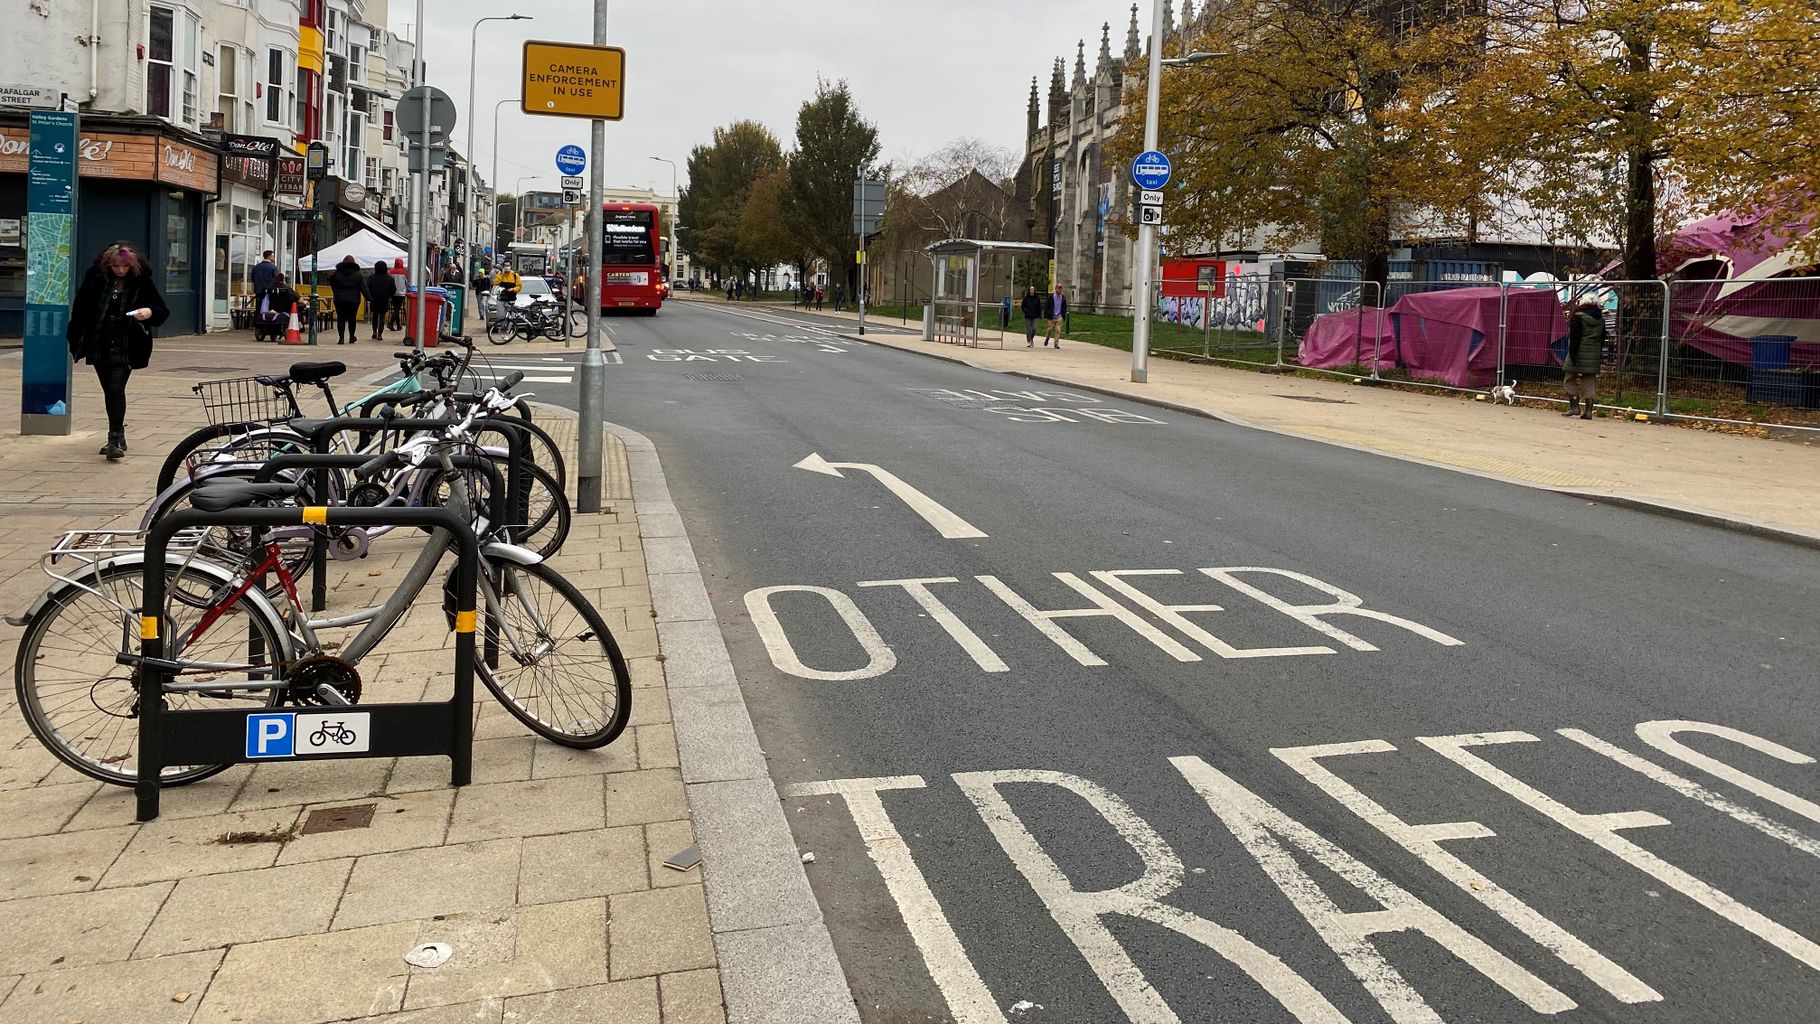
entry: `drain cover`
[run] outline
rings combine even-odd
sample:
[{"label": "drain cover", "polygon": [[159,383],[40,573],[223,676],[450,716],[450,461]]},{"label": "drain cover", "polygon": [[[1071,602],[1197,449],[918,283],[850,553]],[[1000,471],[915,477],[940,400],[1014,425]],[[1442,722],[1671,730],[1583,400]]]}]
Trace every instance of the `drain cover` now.
[{"label": "drain cover", "polygon": [[1327,404],[1356,404],[1349,401],[1313,396],[1279,395],[1273,396],[1290,400]]},{"label": "drain cover", "polygon": [[703,382],[730,382],[743,380],[742,376],[736,374],[705,372],[684,373],[685,379]]},{"label": "drain cover", "polygon": [[341,807],[319,809],[309,814],[302,829],[302,834],[323,833],[366,828],[370,826],[375,810],[375,804],[363,804]]}]

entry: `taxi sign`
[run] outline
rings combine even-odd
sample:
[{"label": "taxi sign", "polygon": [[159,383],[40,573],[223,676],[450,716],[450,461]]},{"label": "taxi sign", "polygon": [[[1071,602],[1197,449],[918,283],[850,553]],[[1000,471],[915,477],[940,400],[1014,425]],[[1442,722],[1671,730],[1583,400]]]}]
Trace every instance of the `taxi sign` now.
[{"label": "taxi sign", "polygon": [[617,121],[623,118],[623,78],[625,50],[615,47],[533,40],[524,44],[521,108],[524,113]]}]

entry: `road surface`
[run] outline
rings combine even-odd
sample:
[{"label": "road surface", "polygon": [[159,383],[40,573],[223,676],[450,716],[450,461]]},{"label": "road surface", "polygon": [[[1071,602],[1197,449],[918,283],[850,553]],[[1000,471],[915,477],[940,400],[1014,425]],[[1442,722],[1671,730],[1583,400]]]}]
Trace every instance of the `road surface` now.
[{"label": "road surface", "polygon": [[[608,371],[608,417],[654,439],[688,527],[771,768],[863,1018],[867,1021],[1419,1021],[1810,1022],[1820,1018],[1820,714],[1820,555],[1799,548],[851,342],[814,316],[672,303],[655,319],[610,319],[619,351]],[[575,404],[573,357],[538,375],[539,399]]]}]

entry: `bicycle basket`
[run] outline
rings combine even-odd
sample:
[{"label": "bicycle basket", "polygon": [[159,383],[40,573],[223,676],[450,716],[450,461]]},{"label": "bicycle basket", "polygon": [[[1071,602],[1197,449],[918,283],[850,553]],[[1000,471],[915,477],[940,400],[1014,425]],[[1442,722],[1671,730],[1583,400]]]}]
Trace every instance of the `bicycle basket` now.
[{"label": "bicycle basket", "polygon": [[259,423],[273,423],[298,415],[292,396],[286,389],[261,383],[255,376],[202,382],[191,388],[202,400],[205,414],[212,425]]}]

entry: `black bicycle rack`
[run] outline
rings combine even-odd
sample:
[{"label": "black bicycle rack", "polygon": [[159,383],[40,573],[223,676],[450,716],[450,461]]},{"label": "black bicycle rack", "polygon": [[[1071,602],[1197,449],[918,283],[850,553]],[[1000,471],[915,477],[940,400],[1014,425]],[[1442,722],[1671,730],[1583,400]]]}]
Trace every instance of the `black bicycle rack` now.
[{"label": "black bicycle rack", "polygon": [[[140,628],[140,658],[134,669],[139,715],[137,821],[151,821],[159,815],[162,769],[168,766],[413,756],[448,756],[451,762],[451,785],[463,786],[471,782],[476,612],[479,543],[470,525],[445,508],[355,508],[314,506],[271,509],[181,510],[161,519],[146,537]],[[164,707],[165,685],[181,664],[165,658],[166,554],[173,534],[191,527],[228,526],[268,529],[303,524],[335,526],[439,527],[452,533],[459,555],[455,575],[455,656],[453,696],[447,701],[280,710],[270,707],[251,709],[173,710]],[[300,736],[312,725],[340,730],[350,715],[366,715],[366,749],[355,752],[297,752]]]},{"label": "black bicycle rack", "polygon": [[[508,461],[506,487],[507,505],[513,515],[495,520],[509,530],[511,521],[528,519],[528,492],[526,466],[529,461],[529,438],[527,432],[508,420],[493,418],[474,423],[472,429],[502,434],[507,440]],[[315,424],[310,436],[313,454],[328,455],[336,435],[344,431],[442,431],[452,425],[448,420],[428,419],[339,417]],[[329,537],[327,531],[316,530],[312,539],[311,564],[312,572],[310,610],[319,613],[327,607],[327,574]],[[332,465],[315,464],[316,500],[324,500],[332,491]],[[363,525],[344,521],[340,525]]]}]

